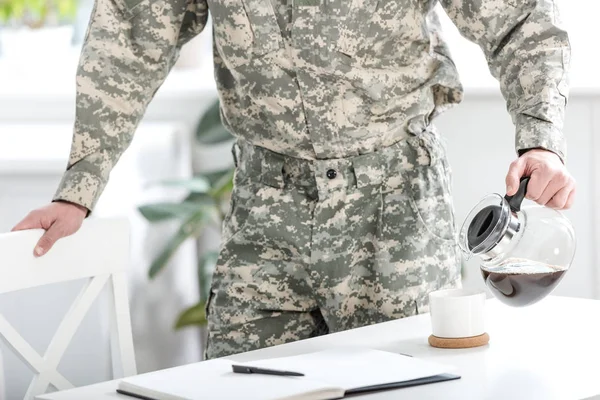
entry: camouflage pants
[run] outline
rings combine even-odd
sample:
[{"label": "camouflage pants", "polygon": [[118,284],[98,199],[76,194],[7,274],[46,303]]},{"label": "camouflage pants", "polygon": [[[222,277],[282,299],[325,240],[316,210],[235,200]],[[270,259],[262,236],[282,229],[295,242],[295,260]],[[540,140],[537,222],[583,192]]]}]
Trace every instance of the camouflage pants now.
[{"label": "camouflage pants", "polygon": [[234,147],[236,162],[235,184],[230,209],[223,228],[223,241],[207,308],[209,325],[206,358],[213,358],[413,315],[428,311],[428,293],[436,289],[460,286],[460,263],[454,238],[454,217],[450,187],[450,171],[437,133],[428,131],[371,154],[342,159],[309,161],[288,157],[239,141]]}]

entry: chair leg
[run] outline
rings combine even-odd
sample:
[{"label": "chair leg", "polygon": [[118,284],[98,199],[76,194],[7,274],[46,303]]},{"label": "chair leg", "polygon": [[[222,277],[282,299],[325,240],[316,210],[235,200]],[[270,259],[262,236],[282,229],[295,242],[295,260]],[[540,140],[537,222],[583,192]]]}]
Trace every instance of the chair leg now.
[{"label": "chair leg", "polygon": [[126,278],[124,271],[112,275],[111,284],[110,303],[110,315],[111,339],[110,337],[113,372],[113,378],[120,378],[135,375],[137,374],[132,334]]}]

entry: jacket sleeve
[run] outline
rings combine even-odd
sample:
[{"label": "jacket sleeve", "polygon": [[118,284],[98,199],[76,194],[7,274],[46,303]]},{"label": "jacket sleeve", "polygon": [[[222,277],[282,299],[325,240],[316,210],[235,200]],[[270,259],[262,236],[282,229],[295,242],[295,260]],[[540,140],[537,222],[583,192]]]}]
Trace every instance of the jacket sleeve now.
[{"label": "jacket sleeve", "polygon": [[96,0],[87,30],[76,76],[76,113],[72,145],[68,166],[53,200],[69,201],[93,209],[108,180],[110,172],[130,143],[149,102],[165,79],[178,56],[180,47],[203,29],[206,24],[208,11],[206,0]]},{"label": "jacket sleeve", "polygon": [[564,162],[566,157],[566,143],[562,132],[564,115],[568,94],[567,73],[570,61],[570,45],[567,33],[561,26],[556,0],[441,0],[442,5],[463,36],[479,45],[484,52],[492,75],[499,80],[502,93],[507,103],[507,108],[516,127],[516,149],[519,154],[534,148],[542,148],[556,153]]}]

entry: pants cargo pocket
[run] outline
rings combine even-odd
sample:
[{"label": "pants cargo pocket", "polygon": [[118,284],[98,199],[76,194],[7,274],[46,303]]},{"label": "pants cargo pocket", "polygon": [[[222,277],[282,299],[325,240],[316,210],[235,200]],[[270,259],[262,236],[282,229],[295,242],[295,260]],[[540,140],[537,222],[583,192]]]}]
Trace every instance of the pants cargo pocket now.
[{"label": "pants cargo pocket", "polygon": [[454,214],[450,189],[443,165],[440,160],[444,153],[428,146],[427,148],[415,147],[414,154],[405,154],[410,160],[404,160],[402,166],[391,166],[387,179],[386,191],[382,193],[382,209],[380,237],[383,260],[392,265],[398,281],[402,282],[411,295],[419,312],[427,308],[427,296],[430,291],[445,287],[452,282],[456,282],[460,269],[454,231]]},{"label": "pants cargo pocket", "polygon": [[223,246],[243,232],[245,228],[252,219],[252,210],[257,198],[256,193],[261,183],[254,182],[238,169],[235,174],[234,181],[234,187],[230,198],[228,211],[225,216],[222,226],[222,239]]}]

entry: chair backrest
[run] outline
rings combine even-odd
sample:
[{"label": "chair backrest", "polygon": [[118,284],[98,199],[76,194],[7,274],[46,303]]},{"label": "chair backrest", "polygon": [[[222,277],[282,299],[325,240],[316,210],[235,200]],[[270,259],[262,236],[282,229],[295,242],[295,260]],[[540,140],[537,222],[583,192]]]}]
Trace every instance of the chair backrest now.
[{"label": "chair backrest", "polygon": [[125,219],[87,219],[77,233],[58,241],[45,256],[37,258],[33,256],[33,248],[42,234],[43,230],[32,230],[0,234],[0,294],[34,287],[86,278],[86,283],[61,322],[44,355],[39,355],[0,313],[0,337],[34,373],[34,377],[26,392],[25,399],[29,400],[47,391],[50,384],[58,390],[73,388],[72,384],[57,371],[60,360],[90,307],[107,283],[110,291],[110,341],[113,372],[114,378],[135,375],[136,371],[125,270],[129,262],[129,225]]}]

